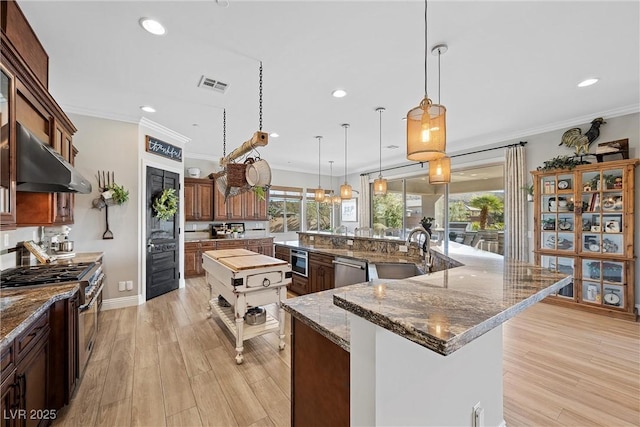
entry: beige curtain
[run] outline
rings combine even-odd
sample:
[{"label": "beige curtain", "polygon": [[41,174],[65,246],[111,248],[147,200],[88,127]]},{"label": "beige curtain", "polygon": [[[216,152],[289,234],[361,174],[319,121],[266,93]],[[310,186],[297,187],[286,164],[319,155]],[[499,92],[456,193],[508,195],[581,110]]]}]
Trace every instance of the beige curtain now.
[{"label": "beige curtain", "polygon": [[360,177],[360,184],[359,207],[359,227],[371,227],[370,220],[371,216],[370,207],[370,191],[369,176],[365,175]]},{"label": "beige curtain", "polygon": [[528,172],[526,171],[525,150],[525,146],[519,145],[506,148],[505,157],[505,204],[504,208],[505,216],[505,235],[504,254],[505,258],[527,261],[529,256],[528,249],[528,239],[527,235],[528,223],[527,215],[529,207],[527,201],[527,195],[526,191]]}]

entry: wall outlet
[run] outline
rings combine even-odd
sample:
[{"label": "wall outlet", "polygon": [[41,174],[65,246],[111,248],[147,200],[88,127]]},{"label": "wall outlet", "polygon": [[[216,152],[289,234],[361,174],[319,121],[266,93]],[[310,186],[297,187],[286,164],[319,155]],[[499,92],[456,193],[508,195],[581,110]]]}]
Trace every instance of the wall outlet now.
[{"label": "wall outlet", "polygon": [[349,240],[351,239],[347,240],[347,245],[352,246],[353,244],[353,240]]},{"label": "wall outlet", "polygon": [[485,426],[484,419],[484,410],[481,406],[481,402],[477,402],[474,406],[472,410],[472,427],[483,427]]},{"label": "wall outlet", "polygon": [[118,290],[121,291],[125,291],[126,289],[126,282],[124,281],[119,281],[118,284]]},{"label": "wall outlet", "polygon": [[133,281],[129,280],[130,281],[126,281],[126,289],[128,290],[132,290],[133,288]]},{"label": "wall outlet", "polygon": [[405,245],[399,245],[398,248],[399,252],[404,252],[404,253],[408,252],[408,247]]}]

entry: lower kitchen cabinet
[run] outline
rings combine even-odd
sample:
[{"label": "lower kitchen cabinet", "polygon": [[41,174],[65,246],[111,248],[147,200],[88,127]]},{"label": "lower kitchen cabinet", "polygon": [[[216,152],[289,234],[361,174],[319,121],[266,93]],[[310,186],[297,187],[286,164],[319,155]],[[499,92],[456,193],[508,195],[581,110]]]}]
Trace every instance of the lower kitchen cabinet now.
[{"label": "lower kitchen cabinet", "polygon": [[334,288],[334,269],[332,261],[335,260],[333,256],[311,252],[309,254],[309,266],[310,288],[310,292],[318,292]]},{"label": "lower kitchen cabinet", "polygon": [[201,255],[200,248],[200,244],[197,242],[185,242],[184,263],[184,270],[186,278],[199,276],[202,269],[202,262],[200,256]]},{"label": "lower kitchen cabinet", "polygon": [[350,420],[350,354],[346,351],[297,319],[292,317],[291,384],[291,425],[296,426],[321,425],[334,426],[349,426]]},{"label": "lower kitchen cabinet", "polygon": [[60,408],[69,403],[75,391],[79,379],[78,315],[79,296],[77,292],[73,297],[55,302],[50,309],[50,358],[49,383],[50,395],[49,404],[51,408]]},{"label": "lower kitchen cabinet", "polygon": [[290,255],[290,249],[287,247],[276,245],[275,248],[275,254],[274,256],[279,259],[289,262],[291,262]]},{"label": "lower kitchen cabinet", "polygon": [[26,411],[19,415],[17,425],[27,427],[48,425],[53,415],[48,415],[50,412],[48,382],[49,344],[48,329],[45,334],[38,342],[32,350],[17,364],[16,371],[16,378],[17,390],[19,394],[17,397],[19,408]]},{"label": "lower kitchen cabinet", "polygon": [[2,381],[0,387],[0,405],[2,409],[2,419],[1,427],[12,427],[16,426],[16,419],[12,415],[18,407],[16,400],[16,392],[15,369],[13,369],[10,374],[8,374],[7,378]]},{"label": "lower kitchen cabinet", "polygon": [[292,276],[292,282],[289,289],[293,292],[299,295],[303,295],[307,294],[311,292],[309,286],[309,278],[294,273]]}]

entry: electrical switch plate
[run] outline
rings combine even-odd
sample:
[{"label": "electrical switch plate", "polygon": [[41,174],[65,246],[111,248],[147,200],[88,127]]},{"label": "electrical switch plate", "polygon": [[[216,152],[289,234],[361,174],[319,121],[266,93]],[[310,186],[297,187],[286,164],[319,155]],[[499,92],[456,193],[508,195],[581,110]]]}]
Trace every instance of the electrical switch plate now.
[{"label": "electrical switch plate", "polygon": [[129,281],[126,281],[126,289],[128,290],[132,290],[133,288],[133,283],[130,279]]},{"label": "electrical switch plate", "polygon": [[405,245],[399,245],[398,248],[399,252],[406,252],[404,253],[408,252],[408,247]]},{"label": "electrical switch plate", "polygon": [[6,234],[4,236],[4,246],[7,247],[9,246],[9,236],[10,235]]},{"label": "electrical switch plate", "polygon": [[309,240],[312,241],[314,241],[314,236],[309,236]]},{"label": "electrical switch plate", "polygon": [[484,427],[485,423],[484,422],[484,408],[481,407],[481,402],[479,402],[474,405],[472,415],[472,427]]},{"label": "electrical switch plate", "polygon": [[126,289],[126,282],[124,281],[119,281],[118,283],[118,287],[119,291],[125,291]]},{"label": "electrical switch plate", "polygon": [[348,245],[352,246],[353,244],[353,240],[347,240],[347,245]]},{"label": "electrical switch plate", "polygon": [[530,230],[528,230],[528,238],[532,238],[533,236],[533,232]]}]

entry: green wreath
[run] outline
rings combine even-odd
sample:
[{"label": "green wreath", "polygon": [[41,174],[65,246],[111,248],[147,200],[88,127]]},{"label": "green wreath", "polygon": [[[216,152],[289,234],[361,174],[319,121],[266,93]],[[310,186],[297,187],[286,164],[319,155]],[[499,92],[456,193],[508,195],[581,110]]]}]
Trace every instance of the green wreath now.
[{"label": "green wreath", "polygon": [[163,190],[161,194],[154,200],[153,204],[153,208],[156,213],[156,217],[161,220],[168,220],[172,218],[176,213],[178,208],[178,199],[175,193],[175,189],[171,188],[168,188]]}]

